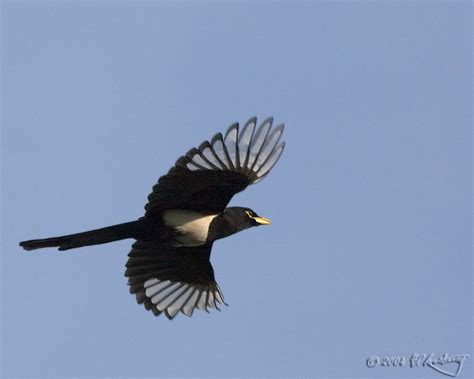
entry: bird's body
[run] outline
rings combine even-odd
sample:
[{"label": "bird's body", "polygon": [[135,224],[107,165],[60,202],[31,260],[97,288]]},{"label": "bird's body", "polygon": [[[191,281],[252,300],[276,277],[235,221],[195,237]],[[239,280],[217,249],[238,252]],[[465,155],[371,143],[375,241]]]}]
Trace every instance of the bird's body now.
[{"label": "bird's body", "polygon": [[238,124],[231,125],[224,138],[219,132],[210,142],[206,141],[180,158],[167,174],[161,177],[149,197],[149,202],[145,207],[145,215],[138,220],[80,233],[57,237],[20,242],[20,246],[27,250],[57,246],[59,251],[131,238],[136,240],[130,253],[125,274],[129,279],[130,291],[136,295],[138,302],[143,304],[156,315],[163,313],[169,318],[174,318],[179,311],[190,316],[195,308],[207,310],[210,306],[218,309],[217,303],[224,303],[222,294],[214,278],[213,270],[209,260],[213,242],[253,226],[270,224],[269,220],[259,216],[249,208],[239,207],[226,207],[232,196],[266,176],[283,151],[284,143],[278,143],[283,131],[283,123],[270,132],[273,119],[266,120],[256,129],[256,118],[251,118],[240,132]]}]

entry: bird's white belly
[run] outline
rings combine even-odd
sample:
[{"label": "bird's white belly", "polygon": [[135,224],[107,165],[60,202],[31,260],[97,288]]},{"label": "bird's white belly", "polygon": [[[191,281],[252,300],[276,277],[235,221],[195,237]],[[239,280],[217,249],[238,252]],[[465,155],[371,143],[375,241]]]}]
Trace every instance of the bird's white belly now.
[{"label": "bird's white belly", "polygon": [[175,229],[182,235],[176,237],[176,240],[181,244],[185,246],[198,246],[206,243],[210,224],[217,214],[209,215],[205,215],[199,212],[184,210],[166,210],[163,214],[163,220],[166,225]]}]

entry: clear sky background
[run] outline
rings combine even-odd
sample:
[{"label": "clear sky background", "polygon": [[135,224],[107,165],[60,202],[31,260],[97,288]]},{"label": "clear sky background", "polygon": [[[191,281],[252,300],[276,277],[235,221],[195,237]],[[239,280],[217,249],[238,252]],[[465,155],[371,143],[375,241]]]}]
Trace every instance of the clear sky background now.
[{"label": "clear sky background", "polygon": [[[471,354],[460,374],[472,378],[471,137],[472,97],[472,6],[470,1],[422,2],[118,2],[6,2],[2,3],[2,296],[2,373],[4,377],[113,377],[206,376],[379,377],[445,377],[428,367],[366,367],[367,357],[410,356],[414,353]],[[62,252],[51,249],[25,253],[17,245],[21,240],[73,233],[139,218],[152,186],[184,152],[236,121],[244,122],[253,115],[286,123],[287,149],[268,178],[235,197],[230,204],[248,206],[275,222],[271,227],[255,228],[216,243],[211,257],[216,277],[230,306],[217,313],[196,312],[191,319],[180,314],[173,322],[145,311],[129,293],[123,271],[132,240]]]}]

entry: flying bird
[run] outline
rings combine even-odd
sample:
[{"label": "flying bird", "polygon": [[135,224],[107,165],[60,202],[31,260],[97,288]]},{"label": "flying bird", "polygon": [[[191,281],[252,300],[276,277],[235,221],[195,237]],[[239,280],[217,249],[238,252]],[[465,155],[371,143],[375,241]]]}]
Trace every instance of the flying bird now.
[{"label": "flying bird", "polygon": [[27,250],[51,247],[65,250],[131,238],[136,240],[128,257],[125,274],[132,294],[136,296],[137,302],[157,316],[163,313],[171,320],[180,312],[190,317],[195,309],[206,310],[210,308],[220,309],[218,304],[226,304],[220,288],[215,280],[213,268],[209,260],[213,242],[254,226],[271,224],[270,220],[245,207],[227,207],[232,197],[249,185],[257,183],[268,174],[283,152],[286,143],[280,141],[284,128],[284,123],[272,128],[273,118],[266,118],[258,128],[257,119],[253,116],[240,129],[238,123],[231,124],[224,136],[218,132],[210,141],[206,141],[179,158],[167,174],[159,178],[148,198],[144,216],[134,221],[75,234],[20,242],[20,246]]}]

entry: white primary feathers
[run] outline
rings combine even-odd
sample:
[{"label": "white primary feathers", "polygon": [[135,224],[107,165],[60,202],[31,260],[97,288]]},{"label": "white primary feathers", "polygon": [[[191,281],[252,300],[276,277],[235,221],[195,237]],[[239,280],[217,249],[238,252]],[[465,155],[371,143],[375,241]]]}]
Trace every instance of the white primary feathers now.
[{"label": "white primary feathers", "polygon": [[219,287],[216,282],[212,285],[202,285],[178,282],[174,282],[167,280],[161,281],[156,278],[151,278],[144,283],[145,295],[151,302],[156,309],[161,312],[165,312],[169,318],[174,318],[179,311],[190,317],[195,308],[207,311],[211,307],[219,310],[218,303],[226,305]]},{"label": "white primary feathers", "polygon": [[285,142],[279,143],[284,128],[284,124],[280,124],[271,131],[273,121],[272,117],[265,119],[257,129],[256,125],[257,119],[254,117],[247,121],[243,128],[239,132],[239,124],[236,123],[230,126],[224,137],[219,132],[212,138],[211,142],[205,141],[198,148],[194,148],[189,151],[183,159],[178,160],[177,165],[193,171],[198,170],[227,170],[241,172],[252,177],[251,184],[256,183],[266,176],[279,159],[285,147]]}]

